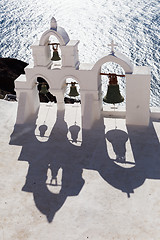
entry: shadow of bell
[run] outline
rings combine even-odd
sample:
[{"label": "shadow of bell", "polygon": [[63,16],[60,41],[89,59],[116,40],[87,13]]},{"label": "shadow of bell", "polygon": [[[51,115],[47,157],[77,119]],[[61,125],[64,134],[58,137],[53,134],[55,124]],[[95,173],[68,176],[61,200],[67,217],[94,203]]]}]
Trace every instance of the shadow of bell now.
[{"label": "shadow of bell", "polygon": [[48,127],[44,124],[40,126],[39,127],[40,136],[43,137],[44,137],[46,130],[47,132]]},{"label": "shadow of bell", "polygon": [[107,140],[112,144],[114,152],[115,152],[117,158],[124,158],[125,160],[126,147],[126,143],[128,139],[128,134],[124,131],[117,129],[113,129],[115,130],[111,130],[107,132],[105,136],[106,136]]},{"label": "shadow of bell", "polygon": [[78,136],[79,130],[80,132],[80,127],[75,124],[75,125],[70,126],[69,129],[69,130],[71,134],[72,142],[78,143],[77,142]]}]

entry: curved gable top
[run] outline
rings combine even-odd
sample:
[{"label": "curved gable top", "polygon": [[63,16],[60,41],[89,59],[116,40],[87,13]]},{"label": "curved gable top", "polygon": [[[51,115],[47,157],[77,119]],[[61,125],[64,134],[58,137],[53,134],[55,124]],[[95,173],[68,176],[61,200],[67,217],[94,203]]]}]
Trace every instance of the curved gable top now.
[{"label": "curved gable top", "polygon": [[54,35],[59,41],[60,45],[66,45],[70,40],[68,35],[64,28],[60,27],[57,27],[57,29],[52,29],[48,30],[42,34],[39,44],[40,46],[44,46],[47,42],[48,44],[48,40],[51,35]]},{"label": "curved gable top", "polygon": [[100,68],[104,63],[109,62],[114,62],[120,65],[124,70],[126,74],[129,73],[133,73],[133,65],[127,57],[123,54],[119,52],[115,52],[114,54],[110,54],[102,58],[96,62],[93,68],[93,70],[99,71]]}]

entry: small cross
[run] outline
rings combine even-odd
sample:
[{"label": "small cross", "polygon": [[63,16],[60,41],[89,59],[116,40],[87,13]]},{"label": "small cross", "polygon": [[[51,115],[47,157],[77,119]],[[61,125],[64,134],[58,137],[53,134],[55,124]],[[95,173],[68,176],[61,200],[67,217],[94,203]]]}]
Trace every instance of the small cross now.
[{"label": "small cross", "polygon": [[111,51],[113,55],[115,51],[114,52],[114,47],[119,45],[115,44],[114,43],[113,39],[111,42],[112,43],[107,45],[111,47]]}]

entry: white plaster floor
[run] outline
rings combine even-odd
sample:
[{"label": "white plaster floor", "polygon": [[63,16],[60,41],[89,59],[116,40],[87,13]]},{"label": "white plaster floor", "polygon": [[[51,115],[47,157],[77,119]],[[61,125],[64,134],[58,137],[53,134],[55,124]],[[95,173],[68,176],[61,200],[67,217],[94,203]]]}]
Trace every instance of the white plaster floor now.
[{"label": "white plaster floor", "polygon": [[93,131],[81,131],[80,105],[66,105],[65,118],[60,115],[56,122],[56,104],[42,104],[35,124],[14,127],[16,117],[17,103],[0,100],[0,178],[0,240],[83,240],[87,239],[96,240],[144,240],[157,240],[160,236],[160,146],[160,122],[151,122],[148,128],[126,126],[125,119],[119,119],[105,118],[96,125]]}]

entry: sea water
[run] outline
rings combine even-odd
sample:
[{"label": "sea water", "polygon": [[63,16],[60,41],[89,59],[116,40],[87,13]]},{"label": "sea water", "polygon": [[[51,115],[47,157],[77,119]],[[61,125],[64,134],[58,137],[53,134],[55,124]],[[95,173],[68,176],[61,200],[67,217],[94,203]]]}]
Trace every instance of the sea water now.
[{"label": "sea water", "polygon": [[[71,39],[76,40],[80,40],[79,47],[79,57],[81,62],[95,63],[99,59],[109,53],[110,49],[109,45],[112,39],[118,46],[114,49],[123,53],[130,59],[133,64],[140,66],[151,66],[151,106],[160,106],[160,54],[160,1],[158,0],[97,0],[36,0],[0,0],[0,7],[1,11],[0,18],[1,29],[0,48],[0,57],[7,57],[16,58],[28,62],[32,59],[32,56],[30,47],[35,41],[41,37],[42,33],[50,28],[50,18],[55,17],[59,26],[64,27]],[[107,70],[111,72],[115,72],[116,66],[107,64],[103,66],[102,70]],[[118,80],[123,93],[125,89],[125,79],[119,78]],[[106,78],[102,77],[103,87],[103,94],[105,94],[107,83]],[[123,69],[117,70],[123,73]]]}]

